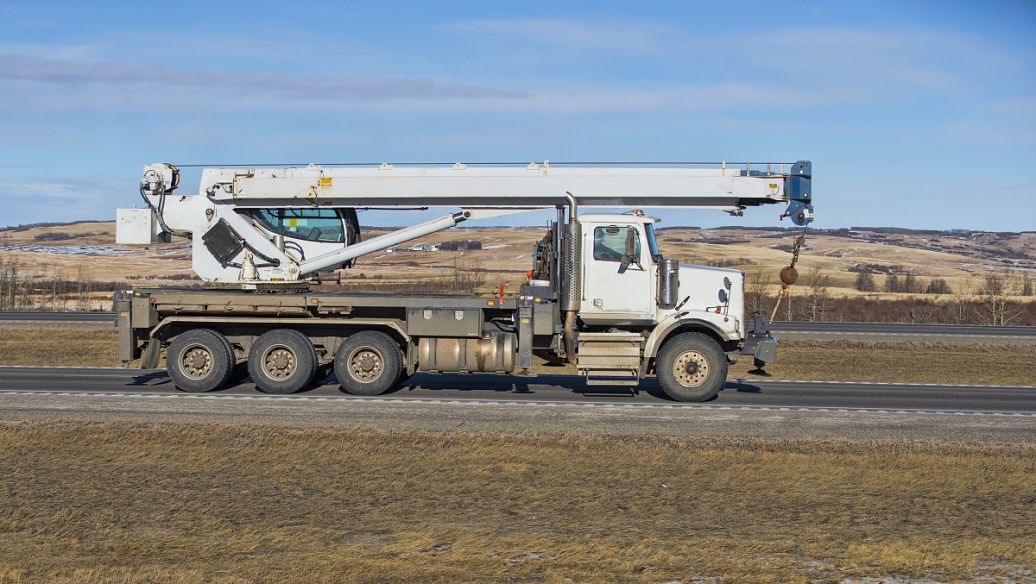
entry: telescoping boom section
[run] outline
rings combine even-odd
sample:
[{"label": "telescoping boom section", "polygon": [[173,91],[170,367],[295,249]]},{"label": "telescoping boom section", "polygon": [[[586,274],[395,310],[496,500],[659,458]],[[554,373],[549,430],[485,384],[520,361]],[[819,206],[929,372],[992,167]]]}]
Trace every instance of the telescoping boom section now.
[{"label": "telescoping boom section", "polygon": [[[193,236],[193,269],[205,281],[243,283],[296,282],[319,271],[348,266],[358,257],[439,231],[471,219],[488,218],[531,209],[559,208],[573,203],[594,208],[712,208],[738,215],[747,207],[785,203],[783,216],[802,226],[812,221],[811,164],[807,161],[788,163],[695,163],[658,165],[622,164],[552,164],[352,165],[203,169],[197,196],[171,196],[179,185],[180,170],[171,164],[146,165],[140,189],[155,224],[151,232]],[[371,209],[453,208],[444,216],[361,242],[356,210]]]}]

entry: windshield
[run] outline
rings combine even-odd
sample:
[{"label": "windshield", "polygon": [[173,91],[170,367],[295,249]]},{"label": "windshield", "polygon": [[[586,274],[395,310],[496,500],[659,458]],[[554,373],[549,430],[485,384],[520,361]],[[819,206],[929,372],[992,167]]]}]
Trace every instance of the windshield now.
[{"label": "windshield", "polygon": [[338,209],[328,208],[264,208],[262,209],[248,209],[247,213],[272,232],[298,239],[317,242],[345,243],[345,236],[343,222]]},{"label": "windshield", "polygon": [[646,233],[649,250],[653,261],[657,263],[661,261],[662,257],[658,247],[653,224],[647,223],[645,226]]}]

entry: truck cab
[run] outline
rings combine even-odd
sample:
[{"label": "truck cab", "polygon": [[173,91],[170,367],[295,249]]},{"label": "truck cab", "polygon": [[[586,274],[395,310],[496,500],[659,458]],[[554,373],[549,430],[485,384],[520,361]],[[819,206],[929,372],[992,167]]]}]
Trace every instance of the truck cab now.
[{"label": "truck cab", "polygon": [[582,235],[582,280],[579,318],[582,324],[579,343],[577,368],[589,379],[639,376],[656,369],[661,347],[677,335],[692,334],[713,345],[731,361],[744,352],[764,363],[775,361],[777,341],[764,330],[754,330],[757,323],[746,323],[744,311],[744,272],[702,265],[682,265],[663,256],[658,246],[655,226],[661,220],[638,212],[623,214],[584,214],[579,217]]},{"label": "truck cab", "polygon": [[[633,212],[629,214],[584,214],[579,218],[582,225],[584,276],[582,280],[582,306],[580,317],[587,325],[653,327],[680,314],[683,321],[689,318],[698,319],[714,328],[724,340],[734,341],[742,338],[744,323],[743,287],[744,272],[701,265],[675,265],[662,256],[656,238],[655,225],[661,221],[657,218]],[[667,266],[677,267],[676,274],[665,274]],[[673,285],[673,291],[659,289]],[[663,292],[672,299],[662,298]]]}]

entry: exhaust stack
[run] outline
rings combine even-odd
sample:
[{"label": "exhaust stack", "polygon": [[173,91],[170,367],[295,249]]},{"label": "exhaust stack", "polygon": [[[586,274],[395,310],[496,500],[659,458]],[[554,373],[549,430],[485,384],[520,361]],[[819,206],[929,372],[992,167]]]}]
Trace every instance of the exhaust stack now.
[{"label": "exhaust stack", "polygon": [[576,326],[577,314],[581,307],[582,258],[581,249],[581,225],[578,221],[578,203],[575,196],[566,191],[565,195],[569,203],[569,216],[568,221],[564,228],[564,236],[562,248],[562,308],[565,313],[563,335],[565,346],[566,358],[571,362],[575,363],[576,349]]}]

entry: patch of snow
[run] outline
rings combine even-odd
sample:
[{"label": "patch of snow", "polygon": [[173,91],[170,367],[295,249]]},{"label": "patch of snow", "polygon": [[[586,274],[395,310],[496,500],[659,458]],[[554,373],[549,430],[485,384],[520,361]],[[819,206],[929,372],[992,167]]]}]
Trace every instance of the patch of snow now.
[{"label": "patch of snow", "polygon": [[132,253],[133,250],[109,246],[47,246],[25,245],[15,245],[13,246],[0,246],[0,251],[10,251],[75,255],[105,256],[116,255],[122,255]]}]

